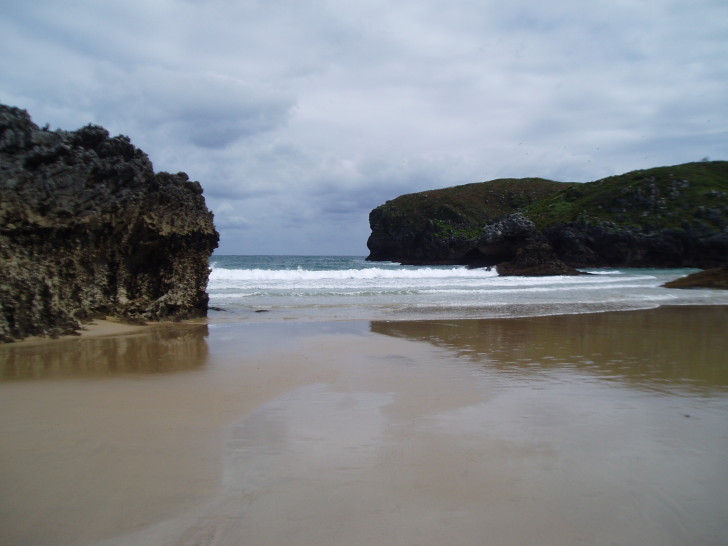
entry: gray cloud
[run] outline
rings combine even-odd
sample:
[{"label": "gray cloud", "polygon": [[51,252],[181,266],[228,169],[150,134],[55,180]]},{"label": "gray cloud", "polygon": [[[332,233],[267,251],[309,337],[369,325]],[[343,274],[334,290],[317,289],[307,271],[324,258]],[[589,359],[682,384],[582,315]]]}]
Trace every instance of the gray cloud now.
[{"label": "gray cloud", "polygon": [[[204,72],[185,72],[178,70],[168,70],[158,67],[142,67],[131,74],[115,74],[104,82],[106,88],[118,90],[109,104],[103,105],[105,111],[113,111],[115,103],[121,102],[135,108],[133,113],[144,132],[158,131],[168,138],[208,149],[224,148],[239,140],[262,134],[286,124],[294,102],[280,93],[251,87],[233,78]],[[134,82],[134,87],[127,86],[125,82]]]},{"label": "gray cloud", "polygon": [[538,176],[581,182],[633,169],[726,156],[728,57],[727,7],[720,0],[633,2],[556,0],[548,3],[462,0],[445,4],[431,0],[389,2],[369,0],[344,4],[325,1],[131,0],[124,3],[72,0],[68,2],[8,0],[0,24],[0,100],[29,110],[37,123],[72,129],[90,122],[127,135],[149,154],[158,169],[187,172],[202,183],[223,236],[221,251],[236,253],[366,253],[367,213],[374,206],[403,193],[500,177]]}]

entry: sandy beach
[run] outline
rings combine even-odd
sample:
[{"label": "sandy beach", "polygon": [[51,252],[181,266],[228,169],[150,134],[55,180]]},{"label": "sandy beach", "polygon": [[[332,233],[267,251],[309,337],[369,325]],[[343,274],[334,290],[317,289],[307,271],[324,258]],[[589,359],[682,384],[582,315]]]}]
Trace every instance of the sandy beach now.
[{"label": "sandy beach", "polygon": [[0,490],[0,543],[47,545],[318,545],[721,544],[727,542],[728,440],[728,307],[678,306],[639,311],[486,320],[211,323],[166,324],[125,330],[96,328],[79,338],[0,345]]}]

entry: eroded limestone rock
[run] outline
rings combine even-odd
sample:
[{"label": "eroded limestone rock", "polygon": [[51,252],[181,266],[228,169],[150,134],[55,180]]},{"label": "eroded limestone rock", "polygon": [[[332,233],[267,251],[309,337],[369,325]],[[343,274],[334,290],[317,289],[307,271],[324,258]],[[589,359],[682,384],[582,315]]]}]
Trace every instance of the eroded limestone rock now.
[{"label": "eroded limestone rock", "polygon": [[73,132],[41,130],[24,110],[0,105],[0,328],[0,338],[7,341],[33,335],[58,335],[76,332],[84,319],[105,315],[134,320],[184,319],[207,314],[208,260],[218,241],[211,211],[207,209],[200,184],[189,180],[186,174],[155,173],[148,157],[124,136],[111,137],[103,127],[90,125]]},{"label": "eroded limestone rock", "polygon": [[500,275],[533,276],[556,275],[577,275],[582,273],[568,266],[559,259],[551,246],[546,239],[537,229],[533,222],[520,213],[514,213],[484,227],[481,238],[476,245],[483,257],[481,262],[496,265],[496,269]]}]

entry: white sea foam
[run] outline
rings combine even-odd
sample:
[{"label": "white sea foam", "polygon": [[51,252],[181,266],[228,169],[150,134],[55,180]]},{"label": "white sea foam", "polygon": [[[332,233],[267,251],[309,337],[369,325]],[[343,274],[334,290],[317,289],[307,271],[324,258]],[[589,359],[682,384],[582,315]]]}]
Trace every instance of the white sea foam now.
[{"label": "white sea foam", "polygon": [[[486,288],[480,289],[476,288],[468,289],[444,289],[422,290],[421,293],[425,294],[448,293],[454,295],[470,295],[487,294],[489,295],[526,293],[531,294],[541,292],[563,292],[568,288],[563,285],[547,286],[535,286],[525,284],[519,287],[509,288]],[[596,290],[613,290],[616,286],[612,284],[591,284],[589,285],[575,285],[570,288],[573,290],[581,289]],[[629,289],[643,288],[645,284],[620,284],[618,288]]]},{"label": "white sea foam", "polygon": [[551,291],[570,289],[583,289],[590,286],[602,288],[639,279],[641,286],[655,277],[639,277],[623,275],[530,277],[499,277],[496,272],[482,269],[450,268],[380,268],[372,267],[361,269],[320,270],[296,269],[235,269],[213,268],[210,278],[210,289],[214,291],[236,290],[246,296],[250,296],[250,291],[266,293],[295,290],[316,292],[319,296],[323,290],[336,295],[370,295],[378,293],[467,293],[473,295],[477,293],[518,292],[526,289],[530,291],[540,290]]},{"label": "white sea foam", "polygon": [[587,272],[593,275],[621,275],[623,272],[619,270],[614,270],[611,269],[607,270],[587,270]]},{"label": "white sea foam", "polygon": [[251,269],[226,269],[213,267],[210,277],[211,281],[235,280],[254,281],[278,281],[323,280],[334,279],[338,280],[357,279],[424,279],[431,278],[442,279],[453,278],[480,279],[497,277],[497,272],[480,269],[452,268],[437,269],[433,268],[401,269],[368,268],[364,269],[326,270],[307,270],[303,269],[281,270]]},{"label": "white sea foam", "polygon": [[[482,317],[572,313],[599,310],[632,309],[652,306],[667,302],[672,304],[691,303],[728,304],[728,295],[707,291],[678,291],[662,288],[662,284],[689,272],[685,270],[589,270],[590,275],[543,277],[499,277],[495,271],[452,266],[428,267],[402,266],[393,263],[369,262],[357,257],[257,257],[229,256],[214,260],[208,288],[212,306],[226,309],[222,313],[243,315],[254,320],[297,319],[306,320],[414,318],[451,317]],[[253,314],[259,309],[270,309],[271,313]]]}]

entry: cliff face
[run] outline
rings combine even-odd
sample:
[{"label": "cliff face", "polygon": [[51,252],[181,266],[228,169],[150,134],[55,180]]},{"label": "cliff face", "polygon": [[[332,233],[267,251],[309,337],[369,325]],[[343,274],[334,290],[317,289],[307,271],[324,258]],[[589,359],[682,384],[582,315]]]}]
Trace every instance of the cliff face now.
[{"label": "cliff face", "polygon": [[483,228],[477,243],[477,248],[483,257],[480,261],[489,265],[494,264],[499,275],[535,276],[554,275],[577,275],[581,273],[560,260],[546,239],[536,228],[532,221],[519,213],[513,213],[487,225]]},{"label": "cliff face", "polygon": [[218,241],[211,212],[207,209],[199,183],[189,181],[186,174],[155,173],[147,156],[122,136],[111,138],[105,129],[91,125],[72,132],[43,130],[34,125],[25,111],[0,105],[0,320],[0,337],[6,341],[33,335],[60,335],[78,330],[81,321],[104,314],[133,320],[181,319],[206,315],[207,303],[208,260]]},{"label": "cliff face", "polygon": [[374,209],[369,218],[372,231],[367,243],[370,253],[368,259],[374,261],[394,261],[412,265],[427,264],[463,264],[496,265],[487,261],[477,249],[477,243],[481,236],[482,228],[490,222],[537,202],[567,186],[563,183],[534,178],[521,180],[505,179],[403,195]]},{"label": "cliff face", "polygon": [[542,230],[560,257],[576,267],[602,266],[629,267],[715,267],[725,263],[728,256],[728,161],[694,163],[636,171],[590,183],[579,185],[530,207],[526,213]]},{"label": "cliff face", "polygon": [[[572,267],[714,267],[725,263],[728,252],[728,161],[694,163],[638,171],[589,183],[562,183],[533,179],[487,182],[399,197],[373,210],[369,217],[372,233],[368,242],[371,253],[368,259],[425,264],[457,263],[477,266],[510,263],[516,256],[533,271],[539,270],[535,262],[553,262],[553,256]],[[510,215],[520,213],[530,221],[543,239],[536,247],[531,244],[537,239],[531,231],[511,235],[498,241],[491,240],[495,223],[518,224]],[[462,188],[473,187],[470,194],[490,194],[487,204],[471,198],[467,215],[460,213]],[[437,194],[437,207],[427,204],[433,194]],[[520,268],[500,267],[511,274]],[[455,210],[456,214],[444,216],[441,211]],[[501,205],[490,209],[485,205],[496,202]],[[557,272],[562,266],[555,262],[553,270]],[[515,194],[526,198],[510,198]],[[495,193],[501,193],[499,202]]]}]

